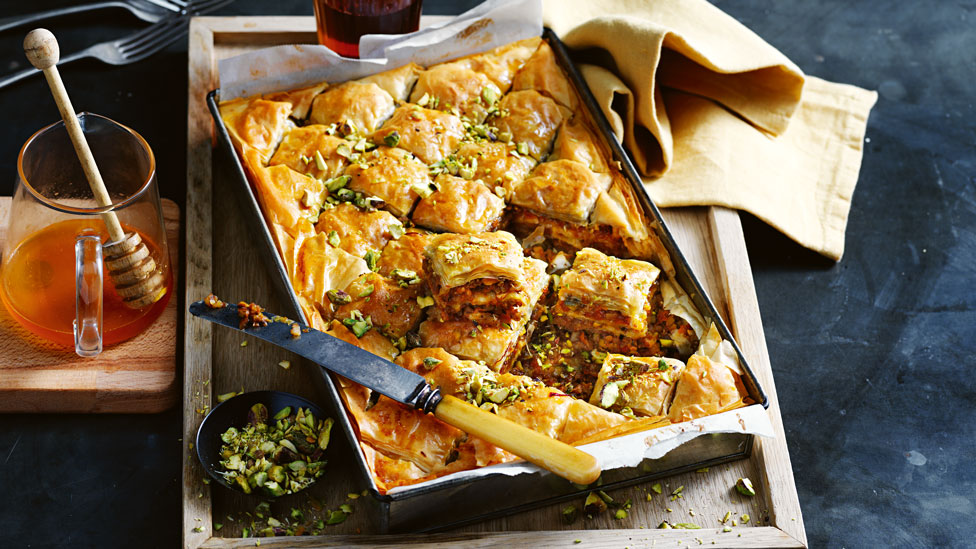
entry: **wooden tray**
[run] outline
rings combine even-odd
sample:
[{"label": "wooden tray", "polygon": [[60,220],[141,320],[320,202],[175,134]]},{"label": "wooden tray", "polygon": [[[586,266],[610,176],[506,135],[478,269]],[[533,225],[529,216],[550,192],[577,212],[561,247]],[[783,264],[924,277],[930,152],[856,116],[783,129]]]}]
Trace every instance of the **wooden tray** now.
[{"label": "wooden tray", "polygon": [[[95,359],[81,359],[73,351],[41,339],[18,324],[4,307],[0,306],[0,412],[63,413],[154,413],[170,408],[176,401],[177,297],[172,295],[167,306],[151,327],[133,339],[108,347]],[[179,288],[179,236],[180,214],[178,206],[170,200],[162,200],[162,209],[175,281],[174,288]],[[11,201],[11,197],[0,197],[0,250],[4,244]]]},{"label": "wooden tray", "polygon": [[[634,502],[626,519],[616,521],[607,513],[565,525],[559,512],[566,504],[557,504],[439,534],[378,536],[363,500],[347,501],[347,495],[365,487],[349,457],[353,451],[342,437],[334,437],[329,452],[329,472],[310,490],[327,510],[349,502],[356,510],[344,523],[326,528],[324,536],[261,539],[260,546],[381,546],[385,545],[450,546],[461,542],[471,547],[571,545],[578,539],[583,546],[614,547],[658,544],[662,547],[704,544],[722,547],[806,547],[806,539],[765,342],[755,290],[738,213],[722,208],[681,208],[663,212],[686,257],[735,335],[769,398],[769,412],[777,438],[757,441],[752,457],[705,471],[671,477],[662,482],[664,494],[654,494],[646,484],[610,493],[615,500]],[[217,87],[217,60],[262,47],[281,44],[316,42],[313,17],[200,17],[191,22],[189,42],[187,253],[186,302],[200,300],[212,291],[227,299],[245,299],[267,304],[272,311],[283,303],[273,290],[234,194],[224,158],[214,158],[212,121],[205,102],[206,93]],[[260,501],[206,483],[191,442],[206,411],[215,401],[214,395],[232,391],[276,388],[319,400],[315,392],[316,367],[252,339],[242,348],[243,337],[228,330],[211,330],[211,325],[187,315],[185,341],[183,496],[183,540],[186,547],[254,547],[255,539],[240,539],[241,518]],[[732,487],[738,477],[751,477],[758,492],[752,499],[738,495]],[[273,516],[286,516],[291,507],[302,506],[308,512],[307,497],[272,504]],[[728,511],[737,519],[747,513],[752,519],[724,533],[721,521]],[[661,521],[698,523],[700,530],[657,530]],[[671,501],[667,494],[683,485],[682,498]],[[283,370],[276,365],[280,360],[291,360],[291,369]]]}]

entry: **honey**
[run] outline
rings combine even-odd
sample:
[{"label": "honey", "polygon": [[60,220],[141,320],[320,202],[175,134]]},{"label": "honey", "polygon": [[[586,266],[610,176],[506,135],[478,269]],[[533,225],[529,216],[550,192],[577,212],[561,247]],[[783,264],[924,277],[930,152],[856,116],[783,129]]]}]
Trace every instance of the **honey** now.
[{"label": "honey", "polygon": [[[100,235],[104,244],[109,239],[104,226],[99,219],[71,219],[52,224],[26,237],[20,242],[0,271],[0,296],[11,315],[26,328],[43,338],[68,346],[74,346],[73,322],[75,318],[75,237],[83,233]],[[130,309],[116,292],[108,271],[103,271],[103,344],[110,345],[133,337],[148,327],[164,310],[172,293],[173,279],[171,272],[166,272],[165,295],[153,304],[141,309]],[[158,265],[164,264],[159,246],[144,234],[139,232]],[[131,227],[123,226],[126,232],[136,231]]]}]

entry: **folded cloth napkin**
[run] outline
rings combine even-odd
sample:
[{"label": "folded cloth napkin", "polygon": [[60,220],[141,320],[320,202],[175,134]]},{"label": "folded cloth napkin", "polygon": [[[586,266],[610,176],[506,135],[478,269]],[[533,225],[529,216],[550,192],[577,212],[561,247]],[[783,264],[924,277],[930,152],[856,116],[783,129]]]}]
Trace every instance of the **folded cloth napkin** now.
[{"label": "folded cloth napkin", "polygon": [[657,206],[717,205],[748,211],[806,247],[838,261],[842,257],[848,213],[862,158],[862,147],[868,114],[877,97],[876,92],[805,76],[795,64],[734,19],[703,0],[544,0],[543,21],[582,56],[581,72],[644,177],[645,185]]}]

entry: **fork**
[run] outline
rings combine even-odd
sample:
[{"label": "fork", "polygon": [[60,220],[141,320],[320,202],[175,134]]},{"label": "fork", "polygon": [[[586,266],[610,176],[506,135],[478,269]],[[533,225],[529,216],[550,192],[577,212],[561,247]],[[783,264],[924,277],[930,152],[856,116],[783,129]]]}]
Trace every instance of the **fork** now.
[{"label": "fork", "polygon": [[182,0],[169,1],[165,0],[110,0],[99,2],[77,5],[30,14],[0,19],[0,32],[38,21],[62,16],[108,8],[122,8],[129,11],[138,18],[146,22],[155,23],[167,16],[178,13],[186,7],[186,2]]},{"label": "fork", "polygon": [[[111,65],[121,65],[140,61],[161,50],[187,33],[190,16],[185,14],[168,18],[154,24],[125,38],[99,43],[61,58],[58,65],[63,65],[81,58],[93,57]],[[0,88],[29,76],[40,72],[32,67],[0,78]]]},{"label": "fork", "polygon": [[[61,58],[59,66],[82,58],[92,57],[110,65],[122,65],[140,61],[158,52],[188,33],[189,22],[192,16],[207,13],[229,4],[234,0],[189,0],[181,14],[164,19],[127,37],[99,43]],[[12,74],[0,79],[0,88],[40,72],[32,67]]]}]

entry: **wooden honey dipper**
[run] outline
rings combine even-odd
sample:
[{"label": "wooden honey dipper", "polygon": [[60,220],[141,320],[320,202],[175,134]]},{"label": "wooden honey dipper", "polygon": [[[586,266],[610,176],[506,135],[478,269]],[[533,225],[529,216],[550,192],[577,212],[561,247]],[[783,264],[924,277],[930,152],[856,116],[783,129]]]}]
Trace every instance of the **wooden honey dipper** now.
[{"label": "wooden honey dipper", "polygon": [[[100,214],[111,240],[102,247],[105,266],[115,286],[116,291],[128,307],[138,309],[157,302],[166,292],[164,276],[151,256],[150,251],[137,231],[125,233],[115,212],[109,211]],[[33,66],[43,71],[95,199],[100,207],[111,207],[112,202],[64,86],[56,66],[59,59],[59,46],[54,35],[46,29],[34,29],[24,39],[24,48],[26,56]]]}]

